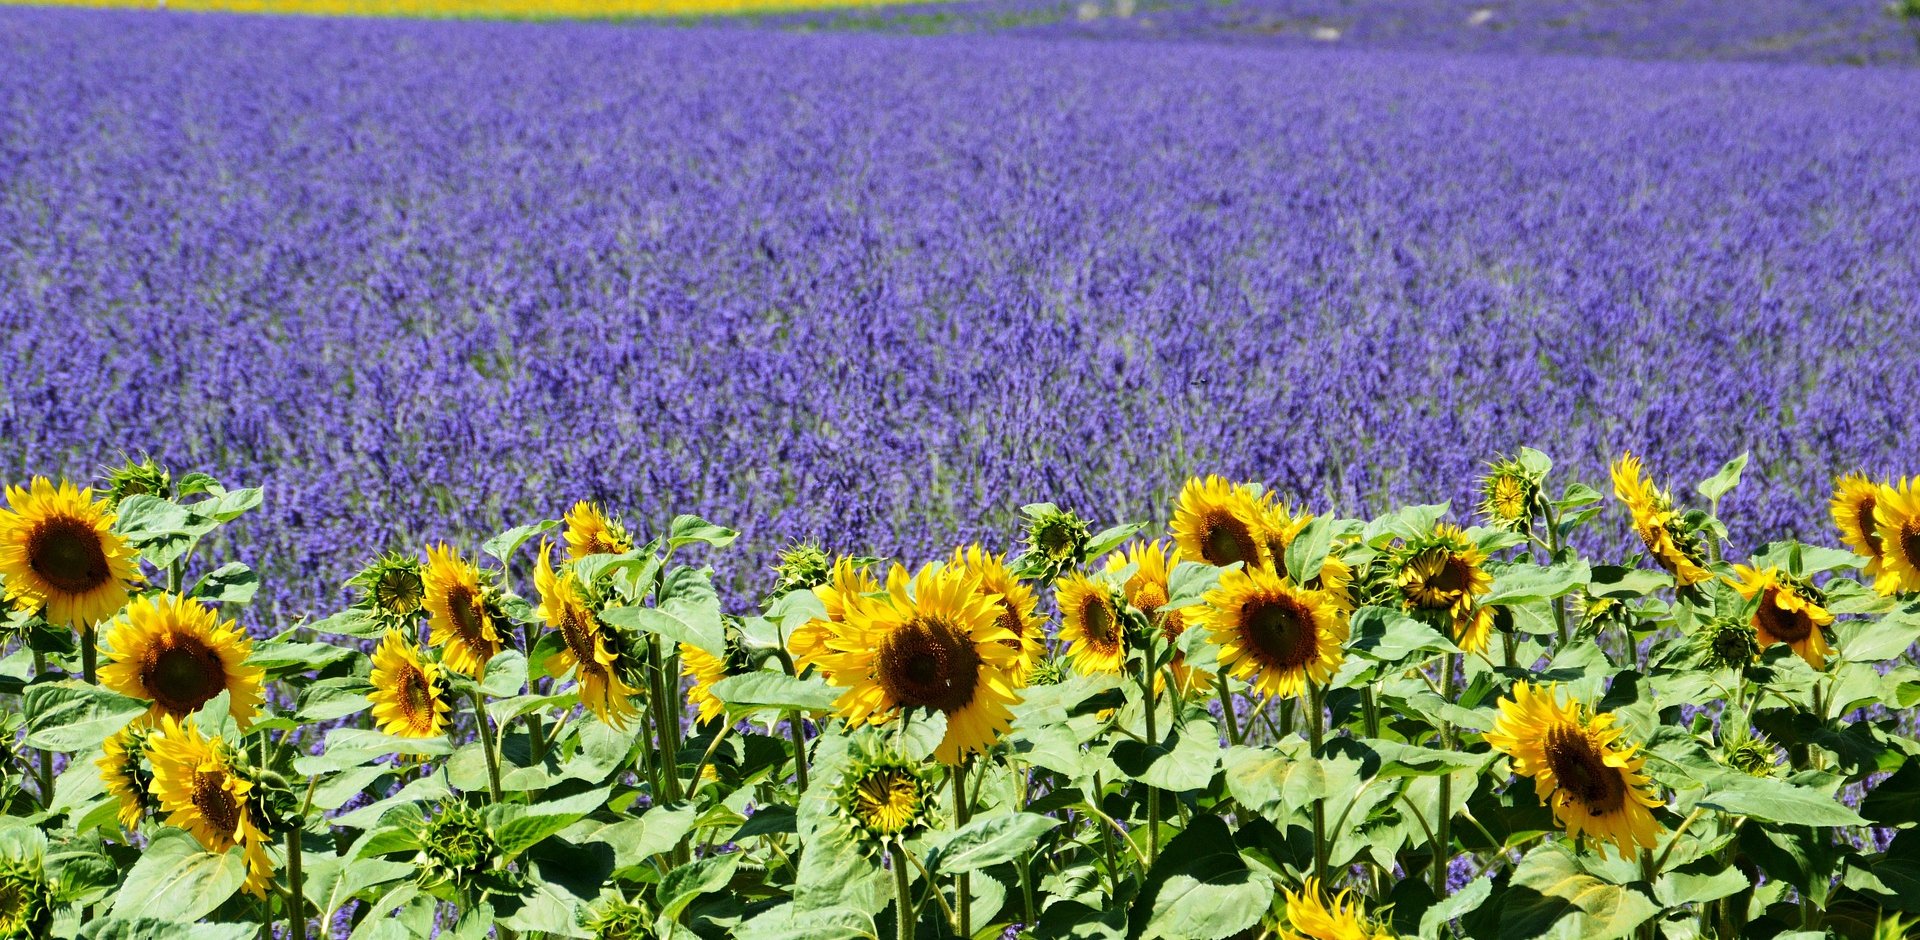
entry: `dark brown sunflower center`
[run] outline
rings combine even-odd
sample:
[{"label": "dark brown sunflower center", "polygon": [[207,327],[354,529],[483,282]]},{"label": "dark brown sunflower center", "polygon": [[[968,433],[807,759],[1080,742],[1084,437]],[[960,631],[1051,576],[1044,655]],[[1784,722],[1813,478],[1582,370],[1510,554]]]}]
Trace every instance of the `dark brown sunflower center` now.
[{"label": "dark brown sunflower center", "polygon": [[583,666],[592,661],[595,651],[594,640],[594,632],[584,609],[570,604],[565,609],[565,613],[558,628],[568,649]]},{"label": "dark brown sunflower center", "polygon": [[484,632],[485,616],[478,599],[470,587],[462,585],[450,589],[447,599],[448,612],[455,631],[461,639],[469,645],[477,646],[484,645]]},{"label": "dark brown sunflower center", "polygon": [[1244,522],[1226,510],[1214,510],[1203,519],[1202,552],[1207,563],[1222,567],[1238,562],[1251,564],[1258,556],[1258,545],[1253,534]]},{"label": "dark brown sunflower center", "polygon": [[1901,550],[1909,565],[1920,566],[1920,520],[1909,520],[1903,525],[1900,535],[1900,542]]},{"label": "dark brown sunflower center", "polygon": [[1626,788],[1620,771],[1605,764],[1604,757],[1583,730],[1567,725],[1557,725],[1548,731],[1544,748],[1545,760],[1555,776],[1560,790],[1570,795],[1595,817],[1620,809],[1624,804]]},{"label": "dark brown sunflower center", "polygon": [[1467,592],[1471,584],[1473,567],[1458,555],[1448,552],[1445,556],[1444,562],[1430,580],[1429,585],[1433,590],[1456,595]]},{"label": "dark brown sunflower center", "polygon": [[1860,501],[1856,507],[1857,523],[1865,541],[1873,555],[1877,556],[1882,553],[1883,548],[1877,525],[1876,513],[1877,499],[1872,496]]},{"label": "dark brown sunflower center", "polygon": [[1770,589],[1765,593],[1755,616],[1759,627],[1775,639],[1790,644],[1806,639],[1816,626],[1804,610],[1787,610],[1779,606],[1779,589]]},{"label": "dark brown sunflower center", "polygon": [[409,720],[417,724],[425,724],[432,720],[433,691],[430,683],[420,670],[409,667],[404,670],[400,683],[401,698]]},{"label": "dark brown sunflower center", "polygon": [[69,594],[83,594],[107,582],[111,577],[111,568],[98,532],[87,521],[69,517],[54,517],[42,521],[29,533],[27,549],[28,564],[37,575],[58,589]]},{"label": "dark brown sunflower center", "polygon": [[908,707],[928,707],[951,713],[965,707],[974,697],[982,662],[968,635],[957,627],[941,619],[919,618],[894,631],[881,642],[877,660],[879,682],[892,699]]},{"label": "dark brown sunflower center", "polygon": [[189,634],[172,634],[160,638],[147,649],[140,665],[140,676],[147,693],[164,711],[177,717],[187,715],[199,708],[226,688],[227,676],[224,664],[217,653],[199,637]]},{"label": "dark brown sunflower center", "polygon": [[1019,648],[1026,629],[1026,620],[1010,605],[1003,599],[999,604],[1000,613],[997,618],[997,625],[1013,635],[1012,639],[1002,640],[1003,645],[1015,648]]},{"label": "dark brown sunflower center", "polygon": [[1284,671],[1304,667],[1319,654],[1319,630],[1309,609],[1289,595],[1268,595],[1249,601],[1241,611],[1241,632],[1264,668]]},{"label": "dark brown sunflower center", "polygon": [[242,808],[225,785],[227,775],[222,772],[196,772],[193,786],[192,803],[213,829],[230,837],[238,831]]},{"label": "dark brown sunflower center", "polygon": [[1097,648],[1106,649],[1115,646],[1118,640],[1118,621],[1110,601],[1103,595],[1093,594],[1087,596],[1083,602],[1081,617],[1086,641]]}]

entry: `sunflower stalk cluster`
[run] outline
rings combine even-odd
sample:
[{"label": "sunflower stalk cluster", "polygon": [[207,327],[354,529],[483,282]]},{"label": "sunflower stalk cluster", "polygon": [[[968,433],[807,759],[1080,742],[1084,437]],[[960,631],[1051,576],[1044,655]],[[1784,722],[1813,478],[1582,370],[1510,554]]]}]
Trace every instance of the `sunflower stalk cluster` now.
[{"label": "sunflower stalk cluster", "polygon": [[[973,543],[916,564],[797,544],[782,554],[756,608],[731,607],[713,581],[737,535],[694,515],[634,527],[590,501],[471,545],[371,546],[338,612],[278,624],[250,606],[258,580],[246,563],[206,556],[263,496],[143,463],[109,473],[102,490],[40,479],[6,490],[0,544],[11,710],[0,723],[0,937],[187,936],[273,927],[289,937],[594,937],[951,936],[1272,938],[1893,936],[1907,929],[1910,869],[1920,866],[1920,749],[1910,731],[1920,674],[1920,499],[1915,483],[1848,475],[1835,484],[1832,538],[1735,550],[1717,513],[1745,458],[1694,488],[1705,508],[1685,506],[1630,454],[1613,466],[1613,501],[1525,450],[1492,460],[1471,518],[1425,504],[1358,519],[1219,476],[1188,481],[1157,538],[1141,523],[1096,527],[1047,503],[1027,507],[1025,536],[1007,553]],[[1632,535],[1632,552],[1587,554],[1609,531]]]}]

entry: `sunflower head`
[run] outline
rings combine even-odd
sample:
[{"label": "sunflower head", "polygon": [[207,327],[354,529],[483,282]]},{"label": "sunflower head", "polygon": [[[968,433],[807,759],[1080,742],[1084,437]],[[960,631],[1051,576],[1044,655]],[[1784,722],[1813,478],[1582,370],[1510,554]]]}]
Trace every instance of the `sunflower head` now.
[{"label": "sunflower head", "polygon": [[463,560],[457,550],[442,542],[428,550],[428,563],[422,572],[423,606],[430,615],[429,643],[443,649],[443,662],[452,670],[475,679],[483,679],[487,662],[505,648],[499,624],[503,621],[491,577],[476,566]]},{"label": "sunflower head", "polygon": [[1826,658],[1832,651],[1825,635],[1825,628],[1834,622],[1835,616],[1826,610],[1822,593],[1804,578],[1795,577],[1776,567],[1757,568],[1736,564],[1733,585],[1740,595],[1752,604],[1750,623],[1761,648],[1783,642],[1816,670],[1824,669]]},{"label": "sunflower head", "polygon": [[622,896],[607,896],[598,900],[580,913],[578,922],[594,940],[650,940],[654,937],[653,922],[646,909]]},{"label": "sunflower head", "polygon": [[126,602],[130,586],[144,580],[136,565],[136,552],[111,528],[115,519],[105,499],[95,499],[91,489],[79,489],[66,480],[56,486],[46,478],[35,477],[28,488],[8,486],[5,491],[8,507],[0,510],[0,582],[4,582],[6,599],[39,609],[48,622],[85,631],[116,613]]},{"label": "sunflower head", "polygon": [[1344,890],[1328,902],[1318,879],[1309,877],[1300,893],[1286,890],[1286,914],[1291,930],[1281,932],[1282,940],[1393,940],[1394,935],[1387,927],[1368,918],[1360,900]]},{"label": "sunflower head", "polygon": [[399,553],[390,553],[381,557],[349,579],[348,585],[362,593],[360,605],[382,621],[394,626],[408,626],[422,610],[426,592],[418,558]]},{"label": "sunflower head", "polygon": [[788,639],[788,648],[795,661],[796,669],[820,668],[818,661],[821,655],[830,652],[827,641],[844,621],[849,602],[880,591],[880,584],[868,571],[869,559],[841,557],[834,563],[828,581],[811,589],[827,614],[826,619],[815,619],[795,629]]},{"label": "sunflower head", "polygon": [[1730,768],[1752,776],[1763,777],[1771,776],[1780,765],[1781,755],[1777,748],[1763,735],[1754,733],[1740,739],[1727,742],[1724,748],[1724,761]]},{"label": "sunflower head", "polygon": [[158,808],[152,789],[153,775],[145,764],[150,733],[147,727],[134,722],[107,739],[103,746],[103,756],[96,761],[105,789],[119,800],[120,806],[117,817],[122,827],[129,831],[136,830],[146,814]]},{"label": "sunflower head", "polygon": [[1026,551],[1015,561],[1014,568],[1019,576],[1044,581],[1055,579],[1064,571],[1087,561],[1087,552],[1092,533],[1089,524],[1070,510],[1064,510],[1051,503],[1038,503],[1022,507]]},{"label": "sunflower head", "polygon": [[1880,488],[1875,513],[1876,529],[1881,547],[1884,573],[1875,586],[1884,594],[1920,591],[1920,477],[1913,477]]},{"label": "sunflower head", "polygon": [[1624,857],[1637,847],[1653,849],[1663,828],[1651,811],[1665,803],[1657,797],[1643,769],[1645,760],[1637,746],[1624,741],[1611,713],[1590,713],[1577,701],[1560,702],[1557,688],[1522,682],[1515,686],[1511,698],[1501,700],[1493,729],[1484,736],[1490,746],[1511,758],[1515,773],[1534,778],[1537,796],[1551,807],[1555,817],[1572,835],[1588,834],[1617,848]]},{"label": "sunflower head", "polygon": [[435,737],[444,733],[449,726],[450,691],[438,665],[425,658],[406,635],[398,630],[388,629],[373,656],[370,683],[374,690],[368,695],[376,725],[385,733],[410,738]]},{"label": "sunflower head", "polygon": [[230,715],[242,730],[249,728],[263,699],[264,668],[245,664],[254,645],[233,621],[219,622],[214,610],[198,601],[174,594],[152,594],[136,598],[108,633],[109,660],[100,670],[100,682],[120,694],[152,701],[151,716],[187,717],[224,691],[230,694]]},{"label": "sunflower head", "polygon": [[507,867],[502,848],[481,810],[455,800],[447,800],[440,803],[432,814],[423,817],[415,834],[421,849],[416,859],[416,882],[429,890],[448,886],[469,899],[489,894],[509,894],[518,889],[522,878]]},{"label": "sunflower head", "polygon": [[[1270,498],[1264,503],[1261,530],[1267,558],[1273,571],[1283,579],[1296,580],[1286,567],[1286,551],[1315,518],[1313,514]],[[1354,610],[1353,592],[1354,572],[1352,567],[1331,550],[1323,560],[1320,572],[1302,585],[1310,589],[1325,591],[1344,611]]]},{"label": "sunflower head", "polygon": [[752,658],[738,630],[728,629],[726,633],[725,655],[715,655],[696,645],[682,642],[678,645],[682,661],[695,680],[688,693],[688,702],[698,708],[698,720],[703,723],[713,721],[724,713],[725,704],[712,692],[713,686],[721,680],[731,676],[743,675],[752,670]]},{"label": "sunflower head", "polygon": [[622,554],[632,551],[634,546],[631,537],[621,522],[607,516],[597,504],[586,501],[578,501],[564,515],[564,538],[570,560],[576,560],[597,554]]},{"label": "sunflower head", "polygon": [[1128,638],[1123,612],[1125,602],[1109,584],[1074,571],[1055,583],[1056,604],[1061,612],[1063,623],[1058,637],[1065,645],[1076,669],[1083,674],[1123,672],[1128,650]]},{"label": "sunflower head", "polygon": [[1309,682],[1324,686],[1340,668],[1349,631],[1347,618],[1324,593],[1301,588],[1262,567],[1226,571],[1215,589],[1206,595],[1205,621],[1210,635],[1219,642],[1221,667],[1267,696],[1301,695]]},{"label": "sunflower head", "polygon": [[1883,551],[1878,529],[1876,511],[1883,484],[1874,482],[1864,474],[1856,472],[1837,478],[1829,508],[1830,516],[1847,547],[1857,554],[1868,557],[1871,561],[1866,572],[1877,576]]},{"label": "sunflower head", "polygon": [[[1106,569],[1111,573],[1134,569],[1122,587],[1125,602],[1135,609],[1169,645],[1187,630],[1189,613],[1186,609],[1158,612],[1170,599],[1170,573],[1182,559],[1179,548],[1160,541],[1132,543],[1108,558]],[[1169,664],[1175,683],[1183,691],[1208,687],[1214,679],[1210,673],[1189,668],[1182,653],[1176,650]],[[1157,687],[1166,684],[1163,676],[1157,680]]]},{"label": "sunflower head", "polygon": [[931,818],[934,788],[920,762],[910,760],[904,755],[870,740],[860,751],[843,777],[835,793],[837,809],[866,837],[876,843],[908,838],[925,829]]},{"label": "sunflower head", "polygon": [[1250,567],[1266,564],[1269,557],[1267,542],[1263,537],[1264,515],[1259,501],[1248,486],[1232,483],[1218,476],[1188,479],[1178,496],[1171,533],[1184,557],[1220,567],[1240,563]]},{"label": "sunflower head", "polygon": [[1758,657],[1761,648],[1751,624],[1738,618],[1719,618],[1710,622],[1697,636],[1703,662],[1711,669],[1725,668],[1744,669],[1752,666]]},{"label": "sunflower head", "polygon": [[1470,653],[1485,649],[1493,623],[1492,611],[1480,604],[1478,598],[1491,590],[1493,578],[1482,568],[1487,556],[1457,526],[1441,523],[1427,536],[1404,542],[1393,554],[1394,577],[1408,610],[1431,616],[1443,622],[1460,648]]},{"label": "sunflower head", "polygon": [[53,889],[46,875],[43,853],[18,851],[10,849],[0,853],[0,940],[35,940],[49,935],[54,908]]},{"label": "sunflower head", "polygon": [[776,598],[797,590],[807,590],[828,583],[832,576],[834,560],[817,542],[797,542],[782,550],[774,567],[775,584],[768,598]]},{"label": "sunflower head", "polygon": [[582,584],[569,564],[556,572],[551,563],[551,546],[543,544],[535,572],[535,583],[542,602],[534,613],[552,629],[561,634],[564,649],[547,659],[547,669],[556,679],[574,673],[582,704],[608,725],[621,729],[639,713],[632,701],[636,689],[626,681],[636,668],[619,633],[599,620]]},{"label": "sunflower head", "polygon": [[1616,497],[1627,506],[1632,516],[1636,532],[1654,561],[1673,574],[1677,585],[1683,588],[1707,580],[1705,544],[1698,532],[1675,507],[1670,495],[1653,484],[1638,458],[1629,452],[1614,463],[1610,470]]},{"label": "sunflower head", "polygon": [[1015,680],[1023,684],[1032,665],[1044,652],[1044,630],[1046,619],[1038,613],[1038,598],[1031,586],[1016,576],[1003,557],[987,551],[980,544],[957,548],[949,564],[975,577],[982,593],[995,596],[999,626],[1012,636],[1004,643],[1016,653]]},{"label": "sunflower head", "polygon": [[159,732],[150,739],[148,749],[153,768],[153,791],[168,824],[185,830],[210,852],[223,853],[238,847],[242,850],[247,870],[245,889],[262,898],[272,882],[273,866],[267,849],[272,840],[260,801],[265,794],[257,792],[254,773],[243,763],[240,752],[220,737],[206,738],[189,722],[182,725],[171,716],[163,716]]},{"label": "sunflower head", "polygon": [[1478,482],[1479,499],[1478,512],[1493,527],[1515,532],[1525,532],[1531,528],[1535,506],[1541,492],[1543,478],[1519,459],[1502,457],[1491,462],[1486,473]]},{"label": "sunflower head", "polygon": [[150,456],[144,455],[138,459],[130,458],[120,465],[106,468],[103,474],[107,487],[106,503],[111,508],[117,508],[124,499],[137,495],[149,495],[164,499],[173,498],[173,480],[167,468],[153,460]]}]

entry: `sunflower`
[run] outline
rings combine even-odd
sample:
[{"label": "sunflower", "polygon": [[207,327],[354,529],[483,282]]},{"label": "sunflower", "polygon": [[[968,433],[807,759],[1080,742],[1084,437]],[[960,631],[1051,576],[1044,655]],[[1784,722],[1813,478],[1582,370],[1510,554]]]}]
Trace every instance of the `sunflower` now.
[{"label": "sunflower", "polygon": [[816,542],[796,542],[780,552],[773,570],[775,585],[768,597],[776,598],[798,590],[809,590],[831,580],[834,561]]},{"label": "sunflower", "polygon": [[[1111,573],[1133,566],[1134,571],[1122,588],[1127,603],[1146,616],[1150,623],[1157,626],[1163,639],[1170,644],[1186,631],[1188,620],[1184,609],[1157,613],[1157,609],[1167,604],[1170,598],[1170,571],[1183,560],[1178,546],[1169,546],[1161,541],[1133,543],[1117,553],[1108,556],[1106,568]],[[1207,688],[1213,681],[1212,674],[1202,670],[1193,670],[1186,667],[1184,654],[1175,650],[1170,665],[1176,687],[1182,692]]]},{"label": "sunflower", "polygon": [[999,623],[999,610],[970,574],[951,566],[927,565],[914,575],[896,563],[889,572],[884,596],[851,599],[842,628],[826,640],[830,651],[818,657],[834,684],[848,688],[837,703],[838,714],[854,725],[883,723],[903,709],[929,708],[946,714],[946,733],[933,754],[942,763],[957,764],[963,755],[986,750],[1011,726],[1011,705],[1019,701],[1011,677],[1019,654],[1004,642],[1014,637]]},{"label": "sunflower", "polygon": [[1645,759],[1637,745],[1622,742],[1623,729],[1615,727],[1612,713],[1589,713],[1577,700],[1560,704],[1557,687],[1516,684],[1510,699],[1502,699],[1493,729],[1484,736],[1489,745],[1512,758],[1515,773],[1533,778],[1539,798],[1551,806],[1556,819],[1573,835],[1589,834],[1614,845],[1626,857],[1636,845],[1651,849],[1664,827],[1653,817],[1652,809],[1665,804],[1655,794],[1643,769]]},{"label": "sunflower", "polygon": [[1478,603],[1478,598],[1490,591],[1493,578],[1481,567],[1487,556],[1456,526],[1444,523],[1437,525],[1430,535],[1403,543],[1394,554],[1395,580],[1405,598],[1404,603],[1408,610],[1431,612],[1447,619],[1455,644],[1470,654],[1485,649],[1493,626],[1493,610]]},{"label": "sunflower", "polygon": [[1816,670],[1824,668],[1826,657],[1832,652],[1824,637],[1824,628],[1834,622],[1834,615],[1824,609],[1821,594],[1803,579],[1795,578],[1774,567],[1759,569],[1735,564],[1737,578],[1728,580],[1745,599],[1758,601],[1751,622],[1757,642],[1762,648],[1777,643],[1784,643]]},{"label": "sunflower", "polygon": [[383,556],[354,576],[347,584],[363,592],[362,605],[384,621],[396,625],[406,625],[422,610],[425,590],[418,558],[396,553],[391,553]]},{"label": "sunflower", "polygon": [[835,793],[838,810],[869,837],[881,841],[912,836],[925,828],[930,821],[934,788],[919,766],[898,753],[869,746],[854,760]]},{"label": "sunflower", "polygon": [[1324,593],[1300,588],[1263,567],[1226,571],[1216,588],[1204,597],[1208,607],[1202,615],[1211,635],[1219,643],[1221,667],[1268,697],[1299,695],[1309,683],[1324,684],[1336,673],[1344,659],[1343,645],[1350,634],[1347,618]]},{"label": "sunflower", "polygon": [[[1283,579],[1292,578],[1286,567],[1285,554],[1296,538],[1315,519],[1312,514],[1304,511],[1296,513],[1290,506],[1270,498],[1262,507],[1262,536],[1273,571]],[[1343,609],[1350,612],[1355,606],[1352,596],[1353,568],[1330,551],[1323,561],[1320,573],[1303,586],[1323,591]]]},{"label": "sunflower", "polygon": [[1877,585],[1883,593],[1920,591],[1920,476],[1881,488],[1875,514],[1879,539],[1882,546],[1885,583]]},{"label": "sunflower", "polygon": [[479,568],[462,560],[457,550],[443,543],[428,549],[428,564],[421,577],[425,593],[423,605],[430,614],[429,644],[444,647],[443,661],[452,670],[475,679],[483,679],[487,662],[504,648],[482,573]]},{"label": "sunflower", "polygon": [[1632,515],[1636,531],[1649,553],[1659,565],[1673,574],[1678,586],[1685,587],[1708,579],[1711,575],[1704,569],[1705,559],[1704,548],[1698,535],[1684,528],[1669,494],[1656,487],[1644,473],[1640,459],[1628,451],[1610,469],[1616,497],[1628,507]]},{"label": "sunflower", "polygon": [[1359,898],[1350,899],[1350,891],[1343,890],[1328,903],[1317,878],[1309,877],[1301,893],[1286,890],[1286,916],[1292,930],[1279,933],[1282,940],[1394,940],[1395,935],[1383,925],[1376,925],[1367,918]]},{"label": "sunflower", "polygon": [[835,562],[827,583],[814,587],[813,592],[820,601],[827,615],[825,619],[814,619],[794,630],[788,639],[788,647],[797,669],[820,668],[823,678],[829,677],[819,665],[819,656],[830,652],[826,642],[844,620],[847,607],[851,600],[880,591],[880,584],[858,560],[842,557]]},{"label": "sunflower", "polygon": [[1066,645],[1076,670],[1086,674],[1103,672],[1114,673],[1122,671],[1127,652],[1125,630],[1109,586],[1075,571],[1055,583],[1056,603],[1063,617],[1059,638]]},{"label": "sunflower", "polygon": [[0,940],[39,940],[52,935],[50,929],[56,906],[53,886],[48,882],[45,861],[45,847],[43,838],[24,846],[17,842],[7,848],[0,848]]},{"label": "sunflower", "polygon": [[149,717],[185,718],[224,691],[230,695],[229,712],[239,729],[248,729],[263,698],[264,668],[245,665],[254,645],[233,621],[219,622],[214,610],[197,601],[170,593],[135,598],[108,632],[109,661],[100,669],[100,681],[109,689],[131,697],[152,700]]},{"label": "sunflower", "polygon": [[1189,479],[1180,491],[1171,533],[1186,557],[1222,567],[1238,562],[1250,567],[1266,563],[1268,557],[1266,543],[1261,539],[1262,515],[1259,503],[1246,486],[1233,484],[1218,476]]},{"label": "sunflower", "polygon": [[118,820],[123,828],[130,831],[136,829],[152,804],[152,774],[143,765],[149,741],[149,730],[136,721],[109,738],[103,744],[103,756],[96,760],[105,789],[120,801]]},{"label": "sunflower", "polygon": [[1535,503],[1539,495],[1542,479],[1517,459],[1503,458],[1489,462],[1487,472],[1479,481],[1480,503],[1476,509],[1494,527],[1513,532],[1525,532],[1531,527]]},{"label": "sunflower", "polygon": [[542,601],[535,614],[563,636],[564,648],[547,659],[547,669],[556,679],[575,670],[582,703],[606,724],[622,729],[638,712],[631,700],[636,691],[622,679],[623,660],[617,637],[599,621],[586,601],[582,587],[570,567],[557,574],[550,565],[551,546],[543,543],[534,579]]},{"label": "sunflower", "polygon": [[188,831],[209,852],[224,853],[240,845],[248,869],[244,889],[263,898],[273,879],[273,866],[266,849],[269,842],[250,799],[255,787],[236,764],[238,754],[221,738],[206,739],[190,722],[183,725],[168,715],[161,719],[161,729],[149,742],[149,753],[153,766],[153,789],[166,823]]},{"label": "sunflower", "polygon": [[579,500],[564,516],[564,536],[570,561],[598,554],[622,554],[634,550],[631,538],[619,521],[608,518],[597,504]]},{"label": "sunflower", "polygon": [[998,624],[1014,637],[1007,643],[1018,655],[1014,676],[1017,684],[1024,685],[1032,666],[1044,653],[1044,626],[1047,619],[1037,613],[1038,599],[1030,586],[1014,575],[1002,556],[996,556],[977,544],[962,549],[956,548],[951,564],[976,577],[983,593],[996,596],[995,604],[999,611]]},{"label": "sunflower", "polygon": [[447,690],[439,672],[441,667],[423,658],[413,644],[400,631],[389,629],[373,656],[370,680],[373,690],[368,696],[376,725],[384,732],[401,737],[416,738],[434,737],[446,733],[451,709],[447,701]]},{"label": "sunflower", "polygon": [[57,487],[44,477],[35,477],[27,490],[9,485],[5,492],[9,507],[0,511],[0,581],[4,581],[7,600],[25,599],[30,607],[43,607],[46,621],[86,631],[114,614],[126,603],[131,585],[144,580],[137,567],[135,550],[110,530],[115,520],[105,500],[95,500],[91,489],[79,489],[65,479]]},{"label": "sunflower", "polygon": [[726,658],[712,654],[695,645],[683,642],[678,645],[682,661],[695,680],[688,693],[688,702],[698,707],[698,719],[701,723],[712,721],[724,712],[725,704],[711,691],[714,684],[730,675]]}]

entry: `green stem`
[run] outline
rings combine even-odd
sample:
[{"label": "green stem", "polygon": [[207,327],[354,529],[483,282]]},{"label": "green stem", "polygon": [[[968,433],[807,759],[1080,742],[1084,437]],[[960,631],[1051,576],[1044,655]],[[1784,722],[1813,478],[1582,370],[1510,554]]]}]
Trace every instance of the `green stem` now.
[{"label": "green stem", "polygon": [[789,729],[794,745],[795,778],[798,794],[804,794],[809,786],[807,759],[807,743],[804,728],[804,717],[799,711],[789,712]]},{"label": "green stem", "polygon": [[289,888],[288,907],[289,940],[306,940],[307,928],[303,882],[302,827],[297,825],[287,832],[286,842],[288,857],[288,884]]},{"label": "green stem", "polygon": [[1229,743],[1236,746],[1243,742],[1224,668],[1216,677],[1216,687],[1222,708],[1222,715],[1227,727]]},{"label": "green stem", "polygon": [[504,799],[497,753],[494,745],[492,728],[486,711],[484,694],[476,690],[472,697],[478,730],[478,735],[488,775],[491,798],[497,803]]},{"label": "green stem", "polygon": [[904,850],[896,840],[891,847],[891,863],[894,885],[897,928],[896,933],[898,940],[914,940],[917,915],[911,903],[910,882]]},{"label": "green stem", "polygon": [[[660,781],[667,802],[679,802],[682,796],[678,771],[678,753],[679,724],[672,711],[672,706],[677,700],[677,694],[670,701],[666,676],[670,662],[657,635],[650,634],[649,639],[654,667],[650,672],[651,696],[659,750]],[[678,673],[676,668],[674,684],[677,688]]]},{"label": "green stem", "polygon": [[1362,708],[1366,734],[1371,738],[1378,738],[1380,734],[1380,715],[1373,685],[1369,684],[1361,689]]},{"label": "green stem", "polygon": [[[1155,680],[1153,634],[1149,632],[1149,640],[1143,661],[1141,676],[1145,706],[1144,711],[1146,745],[1150,748],[1160,745],[1156,725],[1156,704],[1154,690]],[[1148,820],[1148,858],[1149,868],[1157,859],[1159,839],[1160,806],[1158,789],[1148,785],[1146,793]]]},{"label": "green stem", "polygon": [[[544,766],[547,746],[545,734],[544,720],[538,708],[527,713],[526,720],[533,763],[537,767]],[[530,622],[524,627],[525,650],[530,654],[538,639],[538,627]],[[545,690],[537,686],[538,681],[530,676],[528,680],[528,692],[535,694],[544,694]]]},{"label": "green stem", "polygon": [[[1106,824],[1098,827],[1102,837],[1103,852],[1106,859],[1110,882],[1109,899],[1115,899],[1118,895],[1118,877],[1117,858],[1113,844],[1113,834]],[[1088,805],[1088,809],[1100,818],[1102,822],[1109,822],[1094,804],[1100,799],[1104,789],[1097,771],[1094,776],[1094,791]]]},{"label": "green stem", "polygon": [[720,722],[713,739],[697,763],[692,776],[690,785],[697,794],[702,775],[718,748],[733,728],[732,723]]},{"label": "green stem", "polygon": [[[44,749],[37,749],[39,756],[39,779],[42,808],[51,808],[54,788],[53,756],[51,751]],[[34,674],[36,678],[44,678],[47,672],[46,657],[44,653],[36,650],[33,655],[34,663]]]},{"label": "green stem", "polygon": [[83,669],[83,677],[88,684],[97,685],[97,661],[98,655],[96,635],[95,630],[89,625],[80,631]]},{"label": "green stem", "polygon": [[[1321,885],[1327,884],[1327,858],[1328,852],[1325,819],[1325,801],[1323,797],[1315,799],[1311,809],[1314,845],[1314,865],[1315,875]],[[1324,712],[1322,697],[1323,693],[1317,683],[1308,682],[1310,712],[1307,716],[1311,753],[1316,763],[1323,759]]]},{"label": "green stem", "polygon": [[[1448,772],[1441,775],[1438,781],[1439,800],[1437,810],[1435,839],[1433,849],[1432,889],[1436,898],[1445,898],[1451,854],[1451,825],[1452,773]],[[1452,702],[1454,698],[1455,674],[1459,666],[1459,654],[1449,654],[1443,659],[1442,696],[1445,701]],[[1440,728],[1442,750],[1452,750],[1452,727],[1450,722],[1443,722]]]},{"label": "green stem", "polygon": [[[952,773],[955,807],[956,829],[963,827],[970,821],[971,814],[965,783],[969,761],[964,760],[953,768]],[[956,879],[959,931],[962,938],[971,938],[970,875],[962,872]]]}]

